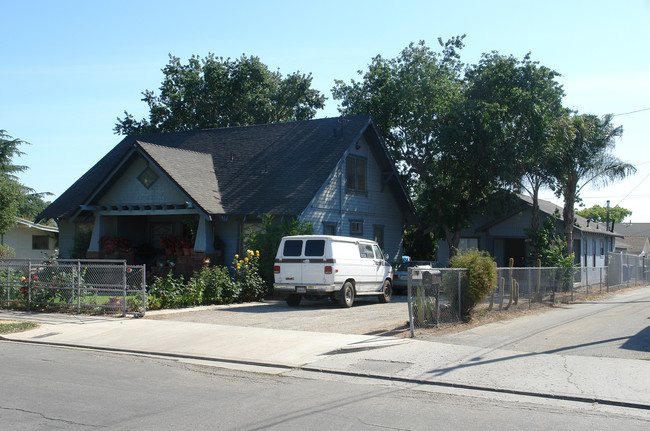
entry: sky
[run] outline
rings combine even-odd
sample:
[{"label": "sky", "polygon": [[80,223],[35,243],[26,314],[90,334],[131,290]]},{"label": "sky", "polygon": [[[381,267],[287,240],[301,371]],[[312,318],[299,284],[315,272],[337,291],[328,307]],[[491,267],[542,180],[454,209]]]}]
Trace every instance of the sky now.
[{"label": "sky", "polygon": [[[239,58],[242,54],[258,56],[268,67],[285,75],[298,71],[313,74],[312,86],[327,97],[325,109],[317,113],[317,118],[338,116],[338,102],[330,96],[335,80],[358,80],[375,55],[394,59],[411,42],[425,41],[429,47],[438,50],[438,40],[465,34],[465,48],[460,52],[464,63],[478,63],[481,54],[493,51],[521,58],[530,51],[532,59],[562,74],[558,80],[565,88],[564,106],[593,115],[615,114],[614,124],[623,126],[623,137],[616,142],[615,156],[638,167],[635,176],[600,190],[585,188],[581,193],[585,206],[618,204],[634,212],[626,221],[650,223],[650,0],[600,1],[569,0],[536,2],[494,0],[488,1],[381,1],[330,0],[323,2],[287,1],[166,1],[26,1],[0,0],[0,129],[30,144],[20,147],[26,154],[13,162],[30,167],[20,177],[21,182],[39,192],[51,192],[50,201],[61,194],[123,138],[113,133],[117,117],[123,117],[126,110],[138,119],[148,116],[148,107],[141,99],[143,90],[157,91],[163,79],[162,69],[168,62],[170,53],[185,63],[191,55],[205,56],[210,53],[226,58]],[[550,190],[541,196],[562,205]]]}]

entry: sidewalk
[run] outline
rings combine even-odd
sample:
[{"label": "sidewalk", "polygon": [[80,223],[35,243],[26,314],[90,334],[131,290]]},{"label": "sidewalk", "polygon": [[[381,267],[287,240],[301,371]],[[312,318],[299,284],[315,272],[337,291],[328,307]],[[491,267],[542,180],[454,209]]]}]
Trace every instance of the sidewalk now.
[{"label": "sidewalk", "polygon": [[39,328],[26,332],[1,335],[3,339],[37,343],[105,349],[119,352],[158,355],[190,361],[211,361],[214,365],[240,369],[261,369],[270,373],[320,372],[348,376],[364,376],[409,383],[480,389],[495,392],[521,394],[639,408],[650,410],[650,361],[532,353],[454,345],[420,340],[386,337],[281,330],[171,321],[60,314],[30,313],[0,310],[0,320],[28,320],[42,323]]}]

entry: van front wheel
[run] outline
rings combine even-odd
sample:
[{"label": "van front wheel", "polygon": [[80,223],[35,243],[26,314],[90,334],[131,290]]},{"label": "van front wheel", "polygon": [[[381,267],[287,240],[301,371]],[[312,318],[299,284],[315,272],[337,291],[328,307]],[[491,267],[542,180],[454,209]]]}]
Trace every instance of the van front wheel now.
[{"label": "van front wheel", "polygon": [[354,288],[350,282],[346,282],[342,287],[340,294],[339,301],[340,305],[347,308],[351,307],[354,301]]},{"label": "van front wheel", "polygon": [[378,297],[380,303],[389,303],[391,299],[392,295],[392,286],[390,282],[391,281],[386,280],[383,285],[382,289],[382,293]]}]

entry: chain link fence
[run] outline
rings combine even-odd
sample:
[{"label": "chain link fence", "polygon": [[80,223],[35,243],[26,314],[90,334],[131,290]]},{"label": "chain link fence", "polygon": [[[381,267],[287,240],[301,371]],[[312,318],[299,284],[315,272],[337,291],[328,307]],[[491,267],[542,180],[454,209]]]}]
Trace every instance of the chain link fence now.
[{"label": "chain link fence", "polygon": [[[474,309],[474,314],[480,316],[495,312],[507,312],[527,310],[535,308],[586,299],[591,296],[629,287],[650,283],[650,275],[646,257],[609,253],[609,266],[603,267],[579,268],[505,267],[497,268],[497,285]],[[467,283],[467,269],[437,268],[428,269],[413,267],[408,271],[408,297],[409,319],[412,335],[415,329],[437,327],[442,324],[462,322],[463,292]]]},{"label": "chain link fence", "polygon": [[145,266],[126,265],[126,261],[104,260],[50,260],[4,259],[0,261],[0,308],[14,308],[32,310],[54,310],[80,312],[115,313],[144,313],[146,309],[146,280]]}]

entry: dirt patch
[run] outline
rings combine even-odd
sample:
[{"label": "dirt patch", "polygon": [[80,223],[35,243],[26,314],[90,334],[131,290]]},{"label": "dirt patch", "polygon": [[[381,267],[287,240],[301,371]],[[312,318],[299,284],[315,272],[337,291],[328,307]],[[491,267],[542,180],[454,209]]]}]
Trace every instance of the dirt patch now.
[{"label": "dirt patch", "polygon": [[643,286],[635,286],[608,292],[598,293],[591,293],[587,296],[575,296],[574,301],[567,301],[554,304],[547,302],[533,302],[529,304],[527,300],[521,301],[517,304],[512,304],[507,308],[500,312],[496,304],[490,311],[486,304],[481,304],[473,311],[469,322],[460,322],[440,323],[439,327],[416,328],[415,332],[415,338],[434,338],[469,330],[479,326],[495,322],[514,319],[527,315],[541,313],[556,308],[560,308],[567,304],[575,304],[603,300],[622,292],[634,290],[647,286]]}]

